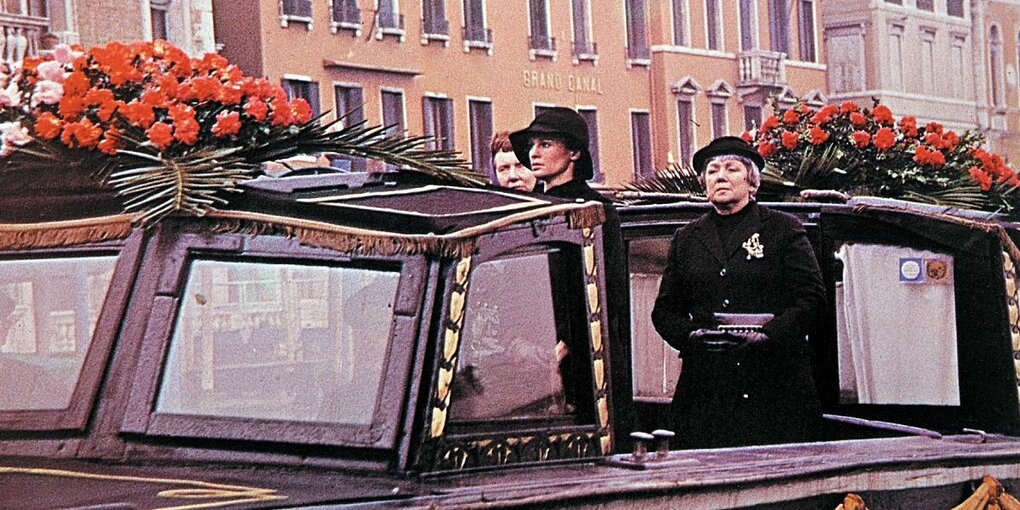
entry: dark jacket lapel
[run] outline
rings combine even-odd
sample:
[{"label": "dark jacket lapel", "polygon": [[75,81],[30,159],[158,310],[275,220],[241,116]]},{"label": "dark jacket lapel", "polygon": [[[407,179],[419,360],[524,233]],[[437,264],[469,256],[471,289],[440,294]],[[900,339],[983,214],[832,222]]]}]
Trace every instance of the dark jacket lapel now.
[{"label": "dark jacket lapel", "polygon": [[709,228],[710,222],[709,215],[713,213],[709,213],[696,220],[694,227],[694,235],[706,248],[713,257],[721,264],[725,264],[726,260],[726,255],[718,234],[715,229]]}]

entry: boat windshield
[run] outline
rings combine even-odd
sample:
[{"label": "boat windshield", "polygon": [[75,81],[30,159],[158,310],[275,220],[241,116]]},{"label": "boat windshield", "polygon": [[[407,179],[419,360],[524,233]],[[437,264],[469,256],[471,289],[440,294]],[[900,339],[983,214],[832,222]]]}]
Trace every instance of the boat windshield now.
[{"label": "boat windshield", "polygon": [[371,425],[378,403],[400,272],[356,267],[328,267],[278,263],[195,260],[191,265],[156,405],[157,413],[359,425]]}]

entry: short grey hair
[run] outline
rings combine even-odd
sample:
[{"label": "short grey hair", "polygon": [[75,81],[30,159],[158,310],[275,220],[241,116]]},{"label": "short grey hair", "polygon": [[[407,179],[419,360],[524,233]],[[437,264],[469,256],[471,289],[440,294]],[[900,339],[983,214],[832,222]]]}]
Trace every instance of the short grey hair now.
[{"label": "short grey hair", "polygon": [[758,167],[755,162],[748,158],[742,156],[731,154],[723,154],[715,156],[708,160],[705,166],[706,171],[709,165],[714,162],[736,161],[741,163],[747,168],[748,172],[747,179],[752,189],[752,198],[755,194],[761,183],[761,171]]}]

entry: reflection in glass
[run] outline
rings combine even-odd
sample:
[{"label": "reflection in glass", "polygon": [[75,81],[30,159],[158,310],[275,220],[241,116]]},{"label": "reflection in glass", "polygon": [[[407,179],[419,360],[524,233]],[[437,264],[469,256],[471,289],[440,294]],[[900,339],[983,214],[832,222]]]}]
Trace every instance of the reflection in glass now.
[{"label": "reflection in glass", "polygon": [[399,272],[347,267],[320,267],[286,264],[252,263],[198,260],[192,262],[170,347],[157,403],[157,412],[179,414],[361,425],[372,424],[388,346]]},{"label": "reflection in glass", "polygon": [[0,411],[37,410],[61,410],[68,407],[83,365],[101,309],[111,282],[116,256],[8,260],[0,262]]},{"label": "reflection in glass", "polygon": [[491,261],[480,264],[473,270],[469,287],[457,372],[454,378],[450,418],[458,422],[500,418],[537,418],[561,416],[573,413],[575,408],[564,395],[564,380],[560,372],[561,363],[570,349],[558,339],[550,277],[550,262],[547,253]]}]

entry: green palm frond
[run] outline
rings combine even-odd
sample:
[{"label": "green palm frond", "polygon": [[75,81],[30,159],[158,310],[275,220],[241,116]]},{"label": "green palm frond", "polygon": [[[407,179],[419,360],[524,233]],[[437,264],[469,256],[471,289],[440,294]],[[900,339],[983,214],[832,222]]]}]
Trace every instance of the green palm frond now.
[{"label": "green palm frond", "polygon": [[453,151],[426,149],[432,138],[389,136],[386,127],[370,127],[363,122],[339,129],[331,130],[335,123],[321,124],[315,120],[303,126],[294,126],[271,133],[263,143],[251,146],[198,149],[177,157],[168,157],[160,153],[150,144],[124,137],[133,150],[120,150],[110,163],[105,182],[125,199],[125,209],[139,214],[139,222],[143,224],[154,222],[167,215],[179,213],[200,216],[227,203],[227,194],[238,191],[239,184],[259,176],[262,163],[318,152],[330,152],[346,156],[372,159],[463,185],[474,186],[484,185],[487,178],[468,169],[465,162]]},{"label": "green palm frond", "polygon": [[625,190],[650,196],[657,195],[672,195],[695,200],[704,199],[705,193],[704,187],[697,173],[692,167],[678,163],[674,161],[669,161],[667,168],[658,170],[651,177],[628,183],[623,186]]},{"label": "green palm frond", "polygon": [[961,181],[956,183],[951,188],[926,193],[922,193],[909,190],[904,194],[904,198],[918,202],[963,209],[984,209],[988,204],[988,195],[975,185]]}]

